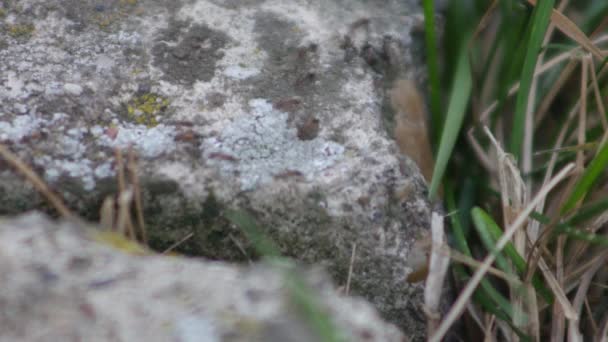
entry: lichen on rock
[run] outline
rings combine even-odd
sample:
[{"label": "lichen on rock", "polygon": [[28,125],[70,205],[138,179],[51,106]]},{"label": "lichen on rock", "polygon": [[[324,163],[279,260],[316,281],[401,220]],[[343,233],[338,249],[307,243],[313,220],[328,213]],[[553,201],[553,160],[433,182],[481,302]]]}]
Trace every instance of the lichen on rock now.
[{"label": "lichen on rock", "polygon": [[[424,181],[415,164],[400,155],[384,124],[386,72],[373,63],[388,63],[383,47],[390,36],[410,77],[420,77],[425,69],[416,63],[411,30],[420,11],[415,1],[382,0],[379,4],[362,1],[279,1],[128,1],[22,0],[17,8],[8,7],[2,24],[35,22],[35,31],[26,39],[17,40],[6,30],[0,30],[0,139],[31,165],[74,210],[94,220],[105,197],[110,195],[116,172],[115,149],[133,150],[137,156],[146,221],[154,247],[165,249],[193,232],[193,238],[177,246],[179,252],[232,261],[255,259],[251,245],[242,232],[221,215],[225,209],[243,210],[251,214],[284,254],[305,262],[323,265],[341,286],[346,281],[353,245],[358,245],[350,292],[370,300],[388,320],[399,325],[414,339],[423,335],[423,324],[416,313],[421,312],[422,287],[404,282],[411,269],[405,261],[415,236],[428,229],[430,214]],[[42,207],[32,189],[18,182],[10,170],[0,170],[1,214]]]}]

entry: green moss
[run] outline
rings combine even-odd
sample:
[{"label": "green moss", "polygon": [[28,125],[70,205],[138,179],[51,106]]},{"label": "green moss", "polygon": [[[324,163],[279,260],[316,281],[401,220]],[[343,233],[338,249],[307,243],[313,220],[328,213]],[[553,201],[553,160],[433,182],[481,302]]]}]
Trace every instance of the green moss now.
[{"label": "green moss", "polygon": [[34,31],[35,31],[35,26],[32,24],[14,24],[12,25],[8,25],[6,28],[7,33],[12,37],[15,38],[23,38],[28,39],[32,36]]},{"label": "green moss", "polygon": [[2,9],[1,7],[0,10],[0,18],[2,18],[6,16],[6,10]]},{"label": "green moss", "polygon": [[167,108],[170,103],[168,99],[164,98],[159,95],[152,93],[148,93],[133,99],[127,106],[127,114],[128,118],[139,124],[145,125],[148,127],[154,127],[158,125],[158,121],[156,117]]}]

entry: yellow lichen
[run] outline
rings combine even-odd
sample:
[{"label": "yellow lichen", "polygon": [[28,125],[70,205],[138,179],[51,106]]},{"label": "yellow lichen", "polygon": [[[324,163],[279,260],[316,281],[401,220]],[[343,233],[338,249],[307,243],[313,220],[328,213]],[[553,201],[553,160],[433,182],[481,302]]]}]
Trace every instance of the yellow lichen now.
[{"label": "yellow lichen", "polygon": [[121,234],[115,232],[105,231],[99,231],[95,230],[90,232],[92,239],[98,242],[122,251],[128,254],[137,255],[146,255],[151,253],[146,247],[132,240],[127,239]]},{"label": "yellow lichen", "polygon": [[10,36],[14,38],[30,38],[35,30],[35,26],[32,24],[14,24],[12,25],[8,25],[7,27],[7,31]]},{"label": "yellow lichen", "polygon": [[127,116],[138,124],[146,125],[148,127],[153,127],[158,125],[158,121],[156,118],[159,114],[167,108],[169,104],[169,100],[153,93],[148,93],[135,98],[127,105]]}]

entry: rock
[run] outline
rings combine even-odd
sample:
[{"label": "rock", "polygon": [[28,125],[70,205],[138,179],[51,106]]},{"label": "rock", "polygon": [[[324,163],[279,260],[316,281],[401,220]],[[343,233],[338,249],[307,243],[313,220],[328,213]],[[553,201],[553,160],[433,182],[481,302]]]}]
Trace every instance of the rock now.
[{"label": "rock", "polygon": [[68,83],[63,85],[64,89],[66,92],[68,94],[76,96],[80,96],[83,90],[81,86],[80,86],[76,84]]},{"label": "rock", "polygon": [[[336,293],[322,272],[265,263],[255,264],[249,267],[238,267],[220,262],[155,255],[130,255],[99,242],[103,233],[81,224],[52,222],[40,214],[27,214],[14,219],[0,220],[0,279],[2,283],[0,294],[0,340],[5,341],[181,341],[185,342],[202,341],[300,341],[304,342],[320,340],[301,299],[331,319],[335,333],[345,341],[406,341],[396,327],[381,320],[373,308],[361,300],[344,297]],[[292,279],[300,279],[304,286],[294,287]],[[302,287],[311,293],[309,297],[301,296]],[[289,277],[287,269],[296,274]]]},{"label": "rock", "polygon": [[[427,231],[431,212],[422,175],[408,157],[401,157],[391,136],[391,116],[385,92],[395,77],[423,78],[417,42],[409,35],[421,10],[416,1],[387,0],[379,1],[270,0],[262,1],[171,1],[137,0],[104,2],[63,0],[24,0],[5,4],[7,14],[14,22],[23,21],[31,31],[18,37],[0,30],[0,61],[0,139],[44,177],[45,181],[66,200],[69,207],[86,218],[97,220],[103,199],[117,192],[115,148],[126,149],[131,145],[138,157],[138,171],[151,247],[161,251],[193,232],[193,237],[178,246],[178,252],[220,260],[241,261],[258,258],[242,231],[223,216],[227,208],[249,212],[285,255],[326,267],[336,283],[345,285],[353,249],[356,244],[351,291],[371,301],[388,321],[398,324],[410,337],[423,336],[422,286],[407,283],[409,252],[416,238]],[[49,206],[24,182],[16,182],[14,170],[0,168],[0,215]],[[79,85],[83,91],[65,91],[65,84]]]}]

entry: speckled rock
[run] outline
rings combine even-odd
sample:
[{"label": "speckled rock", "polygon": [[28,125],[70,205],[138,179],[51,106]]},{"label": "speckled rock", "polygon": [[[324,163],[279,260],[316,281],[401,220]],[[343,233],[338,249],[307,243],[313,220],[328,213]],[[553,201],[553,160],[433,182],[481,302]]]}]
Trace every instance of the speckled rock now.
[{"label": "speckled rock", "polygon": [[325,275],[318,270],[298,268],[288,265],[260,263],[245,268],[218,262],[154,255],[130,255],[101,243],[101,233],[81,224],[55,223],[38,214],[29,214],[17,218],[0,220],[0,279],[2,286],[0,293],[0,341],[148,341],[205,342],[226,341],[306,342],[322,340],[310,316],[312,307],[326,316],[335,336],[344,341],[406,341],[395,326],[382,321],[372,306],[361,300],[352,299],[337,294]]},{"label": "speckled rock", "polygon": [[[423,77],[415,34],[421,11],[416,1],[384,1],[265,0],[254,1],[52,0],[23,0],[1,4],[0,22],[0,139],[36,169],[76,212],[95,220],[103,199],[117,191],[114,149],[132,146],[139,158],[138,168],[151,246],[161,251],[193,232],[193,237],[179,245],[178,252],[240,262],[257,257],[242,232],[221,215],[227,207],[251,213],[285,255],[325,266],[337,284],[345,285],[353,247],[356,243],[351,292],[369,299],[388,320],[397,324],[413,337],[422,331],[421,288],[404,281],[411,269],[406,262],[414,239],[426,231],[431,215],[424,182],[416,166],[406,157],[400,156],[390,134],[391,117],[384,91],[396,76]],[[0,214],[15,213],[34,208],[48,209],[48,205],[26,184],[16,180],[14,171],[0,163]]]}]

